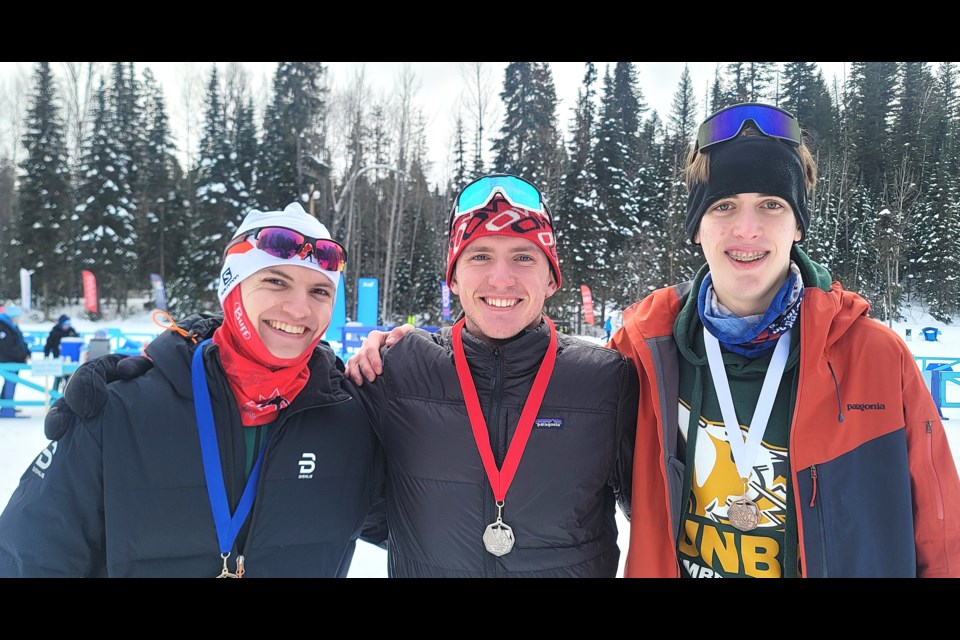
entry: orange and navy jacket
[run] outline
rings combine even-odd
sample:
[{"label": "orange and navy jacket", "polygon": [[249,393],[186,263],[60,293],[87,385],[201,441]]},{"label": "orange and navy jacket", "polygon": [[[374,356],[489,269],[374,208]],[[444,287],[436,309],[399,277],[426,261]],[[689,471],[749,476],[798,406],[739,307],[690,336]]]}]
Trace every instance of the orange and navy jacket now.
[{"label": "orange and navy jacket", "polygon": [[[960,481],[941,420],[912,353],[895,332],[867,316],[869,304],[834,281],[828,290],[806,286],[799,315],[801,348],[797,394],[789,439],[793,497],[799,535],[800,575],[808,577],[960,577]],[[623,324],[609,344],[630,359],[639,371],[640,393],[633,478],[633,505],[625,577],[680,577],[676,551],[681,508],[687,501],[682,491],[685,463],[677,457],[679,363],[672,328],[690,290],[690,283],[657,290],[625,311]]]}]

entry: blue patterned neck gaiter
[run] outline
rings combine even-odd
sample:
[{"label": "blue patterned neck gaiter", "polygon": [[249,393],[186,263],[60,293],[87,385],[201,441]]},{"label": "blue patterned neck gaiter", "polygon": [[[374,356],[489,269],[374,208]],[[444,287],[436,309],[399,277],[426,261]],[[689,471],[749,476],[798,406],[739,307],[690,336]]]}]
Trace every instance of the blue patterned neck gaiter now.
[{"label": "blue patterned neck gaiter", "polygon": [[722,346],[735,353],[754,359],[774,348],[779,337],[793,327],[798,316],[804,288],[798,265],[791,261],[788,278],[780,288],[766,311],[762,314],[743,317],[736,316],[719,302],[712,286],[712,276],[708,272],[701,285],[698,298],[698,308],[700,319],[709,332],[718,339]]}]

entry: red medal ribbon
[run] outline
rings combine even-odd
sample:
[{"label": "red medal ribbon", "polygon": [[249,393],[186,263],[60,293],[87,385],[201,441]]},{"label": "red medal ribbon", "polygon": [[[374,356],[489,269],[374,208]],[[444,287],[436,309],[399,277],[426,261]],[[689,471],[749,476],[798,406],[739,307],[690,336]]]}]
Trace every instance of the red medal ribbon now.
[{"label": "red medal ribbon", "polygon": [[496,500],[502,503],[517,470],[555,365],[557,337],[554,324],[547,316],[543,316],[550,330],[550,342],[518,421],[517,428],[509,445],[502,469],[497,468],[494,456],[491,448],[489,435],[473,379],[464,353],[462,334],[465,322],[465,318],[457,322],[452,328],[452,338],[455,364],[476,443]]}]

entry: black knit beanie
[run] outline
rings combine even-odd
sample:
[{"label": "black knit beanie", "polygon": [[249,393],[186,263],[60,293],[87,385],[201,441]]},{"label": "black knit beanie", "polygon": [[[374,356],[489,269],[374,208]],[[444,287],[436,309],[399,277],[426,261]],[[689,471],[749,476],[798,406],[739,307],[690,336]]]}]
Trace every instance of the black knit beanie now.
[{"label": "black knit beanie", "polygon": [[685,226],[689,239],[693,242],[704,214],[708,207],[720,199],[742,193],[759,193],[780,197],[790,204],[802,230],[801,241],[805,236],[810,221],[803,163],[795,149],[781,141],[766,136],[740,136],[732,140],[715,145],[708,152],[710,164],[709,182],[693,184],[689,193]]}]

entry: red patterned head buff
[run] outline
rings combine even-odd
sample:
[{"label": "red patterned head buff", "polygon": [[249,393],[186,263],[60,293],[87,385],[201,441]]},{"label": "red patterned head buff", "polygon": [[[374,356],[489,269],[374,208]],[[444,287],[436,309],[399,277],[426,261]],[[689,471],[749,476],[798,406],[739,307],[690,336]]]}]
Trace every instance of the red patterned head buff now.
[{"label": "red patterned head buff", "polygon": [[510,236],[529,240],[541,248],[548,260],[558,288],[562,284],[556,248],[556,240],[550,220],[546,215],[513,205],[500,195],[496,195],[485,207],[471,211],[454,219],[450,231],[448,250],[446,281],[449,287],[451,282],[457,259],[465,247],[471,242],[482,237],[496,235]]}]

